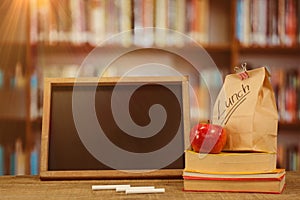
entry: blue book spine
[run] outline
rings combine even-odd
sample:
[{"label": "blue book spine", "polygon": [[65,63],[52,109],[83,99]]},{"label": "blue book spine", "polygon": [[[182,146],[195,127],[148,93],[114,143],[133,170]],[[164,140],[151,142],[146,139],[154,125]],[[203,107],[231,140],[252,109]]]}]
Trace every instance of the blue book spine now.
[{"label": "blue book spine", "polygon": [[10,80],[10,88],[13,89],[16,87],[16,82],[15,77],[12,77]]},{"label": "blue book spine", "polygon": [[4,174],[4,150],[2,146],[0,144],[0,176],[3,176]]},{"label": "blue book spine", "polygon": [[15,175],[16,173],[16,168],[15,164],[16,162],[15,161],[16,155],[14,151],[10,156],[10,175]]},{"label": "blue book spine", "polygon": [[238,0],[237,2],[236,9],[236,35],[237,39],[239,42],[243,42],[243,37],[242,33],[243,27],[242,20],[243,22],[242,14],[243,10],[242,12],[243,3],[242,0]]},{"label": "blue book spine", "polygon": [[38,175],[39,171],[38,173],[38,154],[36,150],[35,150],[33,151],[32,152],[30,158],[30,163],[31,173],[30,171],[31,175]]},{"label": "blue book spine", "polygon": [[0,89],[3,87],[4,83],[4,77],[3,72],[0,68]]}]

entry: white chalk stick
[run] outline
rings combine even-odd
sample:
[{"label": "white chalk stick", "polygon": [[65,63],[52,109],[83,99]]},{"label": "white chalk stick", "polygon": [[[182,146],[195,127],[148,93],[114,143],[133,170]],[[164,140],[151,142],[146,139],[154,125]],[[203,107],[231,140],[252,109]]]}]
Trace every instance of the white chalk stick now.
[{"label": "white chalk stick", "polygon": [[115,187],[117,188],[115,189],[117,193],[118,192],[122,192],[131,187],[130,185],[126,185],[122,186]]},{"label": "white chalk stick", "polygon": [[114,190],[119,187],[130,187],[130,185],[92,185],[92,190],[109,190],[113,189]]},{"label": "white chalk stick", "polygon": [[159,188],[143,189],[133,189],[129,188],[127,189],[126,189],[125,193],[128,194],[139,194],[154,193],[164,193],[165,191],[165,189],[163,188]]},{"label": "white chalk stick", "polygon": [[136,186],[132,187],[118,187],[116,188],[116,192],[124,192],[128,189],[137,189],[135,190],[142,189],[153,189],[156,187],[152,186]]}]

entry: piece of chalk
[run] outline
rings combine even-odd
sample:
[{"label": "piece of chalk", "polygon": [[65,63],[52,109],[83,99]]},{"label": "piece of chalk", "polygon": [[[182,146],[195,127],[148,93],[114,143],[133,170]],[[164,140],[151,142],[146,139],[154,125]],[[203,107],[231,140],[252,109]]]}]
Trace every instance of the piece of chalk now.
[{"label": "piece of chalk", "polygon": [[126,189],[125,193],[128,194],[139,194],[154,193],[164,193],[165,191],[165,189],[164,188],[160,188],[144,189],[133,189],[129,188],[127,189]]},{"label": "piece of chalk", "polygon": [[117,193],[118,192],[122,192],[131,187],[130,185],[126,185],[122,186],[115,187],[117,188],[115,189]]},{"label": "piece of chalk", "polygon": [[129,189],[130,185],[92,185],[92,190],[109,190],[113,189],[114,190],[119,187],[128,187]]},{"label": "piece of chalk", "polygon": [[137,189],[135,190],[142,189],[153,189],[156,187],[152,186],[136,186],[132,187],[118,187],[116,188],[116,192],[124,192],[128,189]]}]

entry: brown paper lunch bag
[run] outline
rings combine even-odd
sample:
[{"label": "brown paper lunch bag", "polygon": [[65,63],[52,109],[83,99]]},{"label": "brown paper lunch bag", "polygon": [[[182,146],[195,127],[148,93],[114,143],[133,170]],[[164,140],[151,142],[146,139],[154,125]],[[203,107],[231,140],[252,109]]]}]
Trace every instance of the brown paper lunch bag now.
[{"label": "brown paper lunch bag", "polygon": [[242,81],[237,74],[231,74],[226,76],[223,86],[214,105],[213,116],[213,123],[221,125],[227,130],[227,141],[224,150],[235,151],[252,151],[275,152],[277,151],[277,139],[278,115],[274,93],[269,79],[270,75],[264,67],[263,67],[247,71],[250,77]]}]

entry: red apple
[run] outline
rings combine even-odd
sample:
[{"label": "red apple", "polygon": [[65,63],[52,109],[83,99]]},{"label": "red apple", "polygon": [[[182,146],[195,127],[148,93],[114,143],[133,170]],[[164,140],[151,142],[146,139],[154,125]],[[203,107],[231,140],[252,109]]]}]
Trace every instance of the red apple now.
[{"label": "red apple", "polygon": [[222,126],[206,123],[200,123],[198,124],[197,124],[191,129],[190,134],[190,141],[192,149],[196,152],[207,153],[220,153],[222,150],[226,142],[227,135],[225,130]]}]

